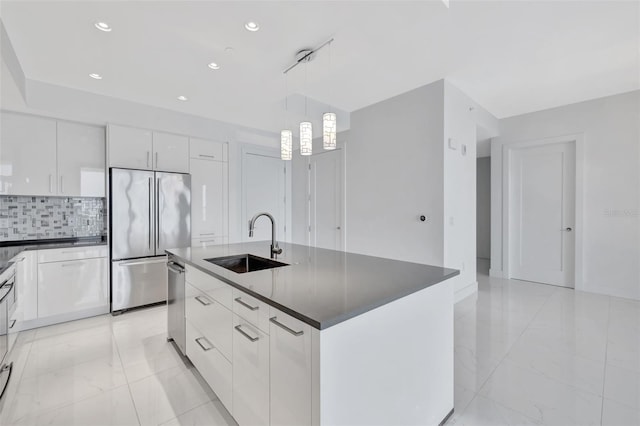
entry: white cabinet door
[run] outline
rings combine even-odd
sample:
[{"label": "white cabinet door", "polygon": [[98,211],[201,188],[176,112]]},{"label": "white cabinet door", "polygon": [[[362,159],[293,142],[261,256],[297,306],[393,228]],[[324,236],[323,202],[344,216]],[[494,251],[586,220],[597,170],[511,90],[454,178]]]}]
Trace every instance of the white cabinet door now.
[{"label": "white cabinet door", "polygon": [[58,188],[58,195],[72,196],[105,197],[105,143],[104,128],[67,122],[58,122],[57,129]]},{"label": "white cabinet door", "polygon": [[102,307],[109,304],[107,280],[107,258],[102,258],[47,263],[38,265],[38,318],[50,316],[64,314],[95,308]]},{"label": "white cabinet door", "polygon": [[107,129],[109,158],[109,167],[115,167],[148,170],[152,170],[152,155],[153,151],[152,132],[148,130],[116,125],[109,125]]},{"label": "white cabinet door", "polygon": [[0,193],[12,195],[55,195],[56,177],[56,121],[32,116],[2,112],[0,118]]},{"label": "white cabinet door", "polygon": [[192,228],[192,238],[205,240],[228,235],[228,163],[195,159],[191,159]]},{"label": "white cabinet door", "polygon": [[185,173],[189,173],[189,141],[188,137],[180,135],[157,132],[153,132],[153,170]]},{"label": "white cabinet door", "polygon": [[233,416],[240,426],[259,425],[269,425],[269,336],[238,316],[234,314],[233,347]]},{"label": "white cabinet door", "polygon": [[270,313],[270,425],[311,425],[312,419],[312,384],[311,327],[307,324],[300,321],[272,307]]},{"label": "white cabinet door", "polygon": [[24,251],[11,260],[16,264],[16,275],[15,279],[16,291],[16,295],[19,300],[19,307],[22,313],[21,321],[27,321],[36,319],[38,315],[37,306],[38,299],[37,292],[37,251]]},{"label": "white cabinet door", "polygon": [[190,138],[190,157],[194,159],[221,161],[228,161],[228,143],[222,143],[196,138]]},{"label": "white cabinet door", "polygon": [[232,360],[232,328],[233,314],[230,310],[209,296],[188,283],[186,283],[185,290],[185,316],[197,329],[201,331],[212,344],[228,359]]}]

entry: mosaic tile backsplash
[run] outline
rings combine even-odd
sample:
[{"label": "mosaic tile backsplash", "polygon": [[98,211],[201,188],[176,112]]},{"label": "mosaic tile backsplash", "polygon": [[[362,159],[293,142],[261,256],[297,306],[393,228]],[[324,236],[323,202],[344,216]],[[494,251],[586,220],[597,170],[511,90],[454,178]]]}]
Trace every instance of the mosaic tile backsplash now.
[{"label": "mosaic tile backsplash", "polygon": [[101,236],[106,234],[105,198],[32,197],[26,196],[0,196],[0,241],[13,241],[60,238]]}]

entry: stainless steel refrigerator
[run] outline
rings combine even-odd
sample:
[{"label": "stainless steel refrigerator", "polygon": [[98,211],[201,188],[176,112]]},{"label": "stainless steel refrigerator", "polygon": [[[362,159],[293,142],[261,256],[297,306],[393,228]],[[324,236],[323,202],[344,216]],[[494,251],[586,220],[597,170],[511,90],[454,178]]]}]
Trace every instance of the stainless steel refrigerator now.
[{"label": "stainless steel refrigerator", "polygon": [[124,310],[167,300],[167,273],[165,249],[191,246],[191,206],[190,175],[185,174],[111,168],[110,173],[110,190],[111,280],[111,312]]}]

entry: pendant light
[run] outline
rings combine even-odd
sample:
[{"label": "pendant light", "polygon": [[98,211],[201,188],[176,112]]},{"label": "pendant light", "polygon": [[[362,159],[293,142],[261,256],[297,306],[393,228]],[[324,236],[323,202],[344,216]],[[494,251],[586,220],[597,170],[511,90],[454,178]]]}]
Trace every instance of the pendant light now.
[{"label": "pendant light", "polygon": [[[306,156],[312,155],[313,136],[312,133],[312,123],[308,121],[304,121],[300,123],[300,151],[301,155]],[[308,115],[307,106],[308,99],[305,93],[305,119]],[[307,84],[307,66],[305,63],[305,89]]]},{"label": "pendant light", "polygon": [[[336,136],[337,138],[337,125],[336,114],[331,112],[323,113],[323,148],[326,150],[332,150],[336,149],[337,145]],[[329,43],[329,72],[331,72],[331,64],[332,54],[331,43]]]},{"label": "pendant light", "polygon": [[285,129],[281,131],[281,159],[287,161],[292,160],[293,142],[291,130],[286,129],[287,125],[288,113],[288,100],[287,81],[287,77],[285,73]]}]

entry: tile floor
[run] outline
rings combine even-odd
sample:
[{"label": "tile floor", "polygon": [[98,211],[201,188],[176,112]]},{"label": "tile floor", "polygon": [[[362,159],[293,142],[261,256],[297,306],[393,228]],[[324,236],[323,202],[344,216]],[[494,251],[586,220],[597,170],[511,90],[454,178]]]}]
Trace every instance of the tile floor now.
[{"label": "tile floor", "polygon": [[[455,413],[447,425],[589,425],[640,426],[640,302],[586,293],[551,286],[487,277],[485,265],[479,263],[479,293],[458,303],[455,308]],[[108,315],[44,328],[23,333],[14,354],[16,369],[0,419],[0,425],[233,425],[236,424],[197,373],[183,362],[166,340],[166,308],[157,307],[113,317]]]}]

